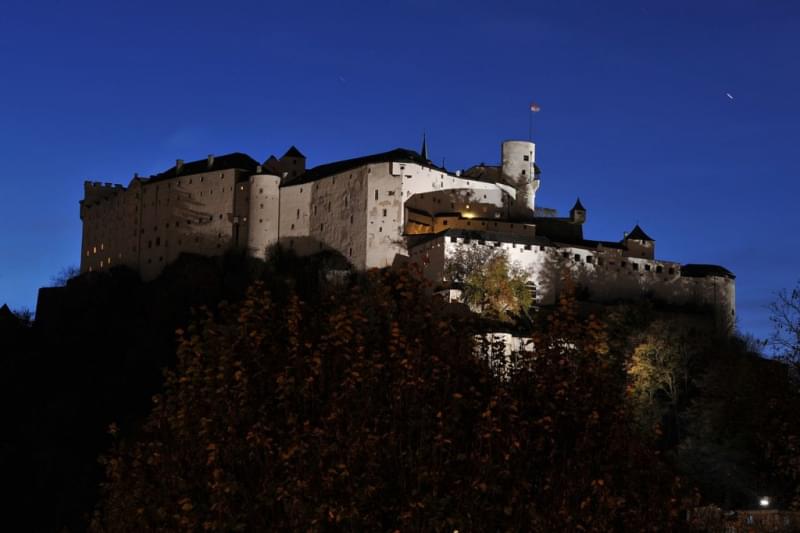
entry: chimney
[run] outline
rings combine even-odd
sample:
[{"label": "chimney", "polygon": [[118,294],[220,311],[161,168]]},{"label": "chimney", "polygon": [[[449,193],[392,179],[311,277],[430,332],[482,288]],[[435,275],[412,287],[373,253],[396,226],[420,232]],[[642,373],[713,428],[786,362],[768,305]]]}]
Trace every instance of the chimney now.
[{"label": "chimney", "polygon": [[184,160],[180,159],[176,159],[176,174],[180,173],[184,164]]},{"label": "chimney", "polygon": [[210,170],[213,166],[214,162],[214,156],[213,154],[209,154],[207,158],[208,163],[208,167]]}]

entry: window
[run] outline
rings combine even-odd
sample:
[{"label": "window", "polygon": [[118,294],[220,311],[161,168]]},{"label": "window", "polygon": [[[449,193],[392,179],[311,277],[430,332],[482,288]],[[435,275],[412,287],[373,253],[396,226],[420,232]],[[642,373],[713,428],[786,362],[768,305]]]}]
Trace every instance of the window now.
[{"label": "window", "polygon": [[562,256],[563,258],[567,258],[569,254],[567,253],[569,252],[562,252]]},{"label": "window", "polygon": [[448,220],[443,220],[443,225],[448,225]]},{"label": "window", "polygon": [[379,232],[382,232],[382,227],[379,227]]},{"label": "window", "polygon": [[578,261],[578,263],[581,259],[580,255],[579,254],[575,254],[574,257],[574,261]]},{"label": "window", "polygon": [[320,226],[320,231],[323,231],[324,229],[324,223],[321,223]]},{"label": "window", "polygon": [[378,189],[375,189],[375,200],[378,200],[379,194],[379,193]]},{"label": "window", "polygon": [[157,237],[155,241],[155,245],[158,246],[160,246],[160,237]]},{"label": "window", "polygon": [[295,229],[295,225],[293,224],[291,224],[291,229],[293,230]]},{"label": "window", "polygon": [[590,263],[589,264],[593,263],[593,257],[591,256],[587,256],[586,259],[586,263]]},{"label": "window", "polygon": [[674,268],[670,267],[668,271],[669,274],[672,275],[674,274],[675,270]]},{"label": "window", "polygon": [[383,209],[383,215],[384,217],[387,216],[387,209]]},{"label": "window", "polygon": [[263,194],[263,188],[260,188],[259,190],[259,194]]},{"label": "window", "polygon": [[354,218],[352,214],[351,213],[350,218],[350,222],[352,225]]},{"label": "window", "polygon": [[656,268],[656,273],[662,273],[663,271],[663,267],[661,265],[657,265]]},{"label": "window", "polygon": [[644,265],[645,271],[650,271],[651,269],[651,265],[647,264]]},{"label": "window", "polygon": [[637,263],[632,263],[632,268],[634,271],[638,271],[639,269],[639,264]]},{"label": "window", "polygon": [[296,214],[296,218],[299,219],[300,217],[300,209],[297,209]]},{"label": "window", "polygon": [[523,158],[524,161],[529,161],[529,157],[528,155],[524,155]]},{"label": "window", "polygon": [[152,242],[150,239],[148,242],[148,249],[152,248]]}]

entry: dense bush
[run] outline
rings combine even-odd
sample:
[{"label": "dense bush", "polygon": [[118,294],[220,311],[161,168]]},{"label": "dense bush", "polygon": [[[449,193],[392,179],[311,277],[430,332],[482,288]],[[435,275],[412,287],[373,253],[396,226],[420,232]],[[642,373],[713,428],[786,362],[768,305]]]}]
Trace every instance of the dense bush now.
[{"label": "dense bush", "polygon": [[177,367],[167,373],[164,393],[155,397],[152,412],[137,439],[120,439],[105,460],[107,480],[93,526],[96,531],[187,530],[372,530],[467,531],[670,530],[677,522],[682,501],[679,482],[638,438],[625,410],[625,376],[610,360],[602,326],[594,318],[579,319],[568,300],[545,321],[535,336],[537,354],[518,364],[506,380],[496,380],[485,361],[474,357],[471,319],[451,316],[407,273],[374,272],[360,282],[330,293],[317,305],[308,305],[290,291],[280,302],[259,283],[251,288],[243,302],[209,311],[180,336]]}]

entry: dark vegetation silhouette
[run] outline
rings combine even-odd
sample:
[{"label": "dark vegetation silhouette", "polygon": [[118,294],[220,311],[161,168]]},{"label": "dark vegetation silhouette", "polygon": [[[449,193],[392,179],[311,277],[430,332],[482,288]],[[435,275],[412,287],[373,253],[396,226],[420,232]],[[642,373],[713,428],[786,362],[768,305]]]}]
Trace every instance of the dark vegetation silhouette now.
[{"label": "dark vegetation silhouette", "polygon": [[703,314],[674,313],[650,302],[605,306],[578,301],[567,279],[557,308],[536,310],[515,326],[533,338],[537,352],[501,355],[503,351],[473,339],[498,324],[437,300],[412,270],[343,274],[344,259],[331,252],[303,259],[276,247],[264,263],[233,253],[215,259],[183,256],[150,284],[123,268],[70,279],[63,288],[42,291],[34,325],[0,309],[3,414],[8,430],[0,451],[0,466],[13,493],[6,522],[18,516],[29,530],[84,530],[90,523],[96,531],[191,530],[527,530],[538,531],[685,530],[685,511],[708,502],[727,508],[750,508],[765,493],[781,508],[800,507],[800,390],[787,364],[762,358],[747,341],[713,336],[713,321]]}]

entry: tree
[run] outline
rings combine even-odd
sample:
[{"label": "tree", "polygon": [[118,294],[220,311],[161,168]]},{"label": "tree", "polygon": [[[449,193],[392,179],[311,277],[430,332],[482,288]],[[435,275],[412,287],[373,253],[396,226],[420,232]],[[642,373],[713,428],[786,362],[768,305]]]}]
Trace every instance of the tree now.
[{"label": "tree", "polygon": [[664,415],[671,414],[674,427],[678,429],[678,406],[689,388],[692,365],[696,355],[700,350],[699,342],[691,338],[691,331],[685,326],[674,320],[656,320],[643,332],[631,355],[627,368],[630,395],[639,422],[646,431],[661,425]]},{"label": "tree", "polygon": [[56,275],[52,276],[50,282],[51,286],[57,287],[61,287],[66,286],[67,282],[71,279],[79,275],[80,275],[80,268],[74,265],[70,265],[61,269]]},{"label": "tree", "polygon": [[425,292],[419,278],[409,274],[373,271],[351,286],[332,290],[316,305],[305,304],[292,290],[279,299],[257,283],[241,302],[200,313],[188,331],[179,331],[178,359],[140,432],[111,426],[117,443],[103,460],[108,476],[93,524],[94,531],[204,530],[421,531],[587,531],[671,529],[681,506],[679,487],[663,463],[630,432],[621,399],[624,386],[607,363],[603,327],[593,318],[579,319],[570,304],[552,313],[535,336],[539,351],[505,381],[495,380],[488,365],[474,355],[475,318],[455,316]]},{"label": "tree", "polygon": [[776,300],[770,303],[768,307],[771,313],[770,319],[773,325],[773,333],[768,342],[782,359],[793,366],[796,372],[800,372],[800,280],[797,285],[790,291],[783,289],[777,295]]},{"label": "tree", "polygon": [[533,297],[527,285],[529,273],[517,265],[510,262],[507,253],[500,248],[479,247],[467,249],[461,248],[449,258],[445,270],[447,279],[462,285],[462,301],[485,316],[505,321],[509,320],[513,315],[525,315],[533,302]]}]

